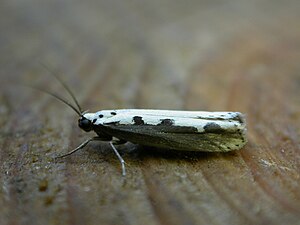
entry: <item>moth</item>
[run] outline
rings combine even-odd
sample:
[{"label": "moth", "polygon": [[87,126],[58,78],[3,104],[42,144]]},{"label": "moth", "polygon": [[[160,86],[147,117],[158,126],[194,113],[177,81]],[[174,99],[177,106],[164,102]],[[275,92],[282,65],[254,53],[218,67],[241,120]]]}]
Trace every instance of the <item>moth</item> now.
[{"label": "moth", "polygon": [[74,101],[75,106],[63,98],[51,92],[41,90],[53,96],[67,105],[75,111],[79,115],[78,125],[81,129],[87,132],[94,131],[96,136],[85,141],[73,150],[56,158],[60,158],[70,155],[83,148],[91,141],[108,141],[120,161],[122,168],[122,175],[126,176],[125,162],[118,152],[114,145],[130,142],[141,145],[148,146],[185,151],[224,152],[241,149],[247,142],[246,133],[246,125],[245,116],[239,112],[218,112],[196,111],[163,110],[141,109],[134,109],[102,110],[94,113],[90,113],[82,110],[73,93],[65,83],[55,74],[53,74],[56,78],[64,87]]}]

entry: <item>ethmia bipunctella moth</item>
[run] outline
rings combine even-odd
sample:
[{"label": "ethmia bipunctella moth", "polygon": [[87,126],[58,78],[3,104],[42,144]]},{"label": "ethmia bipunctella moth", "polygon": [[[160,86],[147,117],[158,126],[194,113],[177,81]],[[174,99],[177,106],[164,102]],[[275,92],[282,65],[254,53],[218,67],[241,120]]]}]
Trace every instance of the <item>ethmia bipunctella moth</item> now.
[{"label": "ethmia bipunctella moth", "polygon": [[222,152],[226,152],[240,149],[247,143],[246,134],[246,125],[245,116],[239,112],[218,112],[196,111],[163,110],[143,109],[124,109],[102,110],[94,113],[90,113],[82,110],[75,96],[68,86],[54,73],[52,73],[46,66],[46,68],[62,85],[70,95],[76,105],[72,104],[63,98],[49,91],[42,90],[64,103],[74,110],[79,115],[78,125],[81,129],[87,132],[94,131],[96,136],[85,141],[76,148],[66,154],[56,157],[61,158],[70,155],[83,148],[91,141],[108,141],[120,161],[122,168],[122,175],[126,176],[125,162],[118,152],[114,145],[130,142],[147,146],[185,151]]}]

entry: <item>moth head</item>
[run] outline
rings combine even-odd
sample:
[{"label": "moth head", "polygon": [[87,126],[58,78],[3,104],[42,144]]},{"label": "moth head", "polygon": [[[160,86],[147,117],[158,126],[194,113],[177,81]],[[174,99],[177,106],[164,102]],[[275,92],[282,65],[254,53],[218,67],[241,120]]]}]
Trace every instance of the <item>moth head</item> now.
[{"label": "moth head", "polygon": [[91,120],[83,116],[81,116],[78,121],[78,126],[82,129],[87,132],[91,131],[93,128],[93,124]]}]

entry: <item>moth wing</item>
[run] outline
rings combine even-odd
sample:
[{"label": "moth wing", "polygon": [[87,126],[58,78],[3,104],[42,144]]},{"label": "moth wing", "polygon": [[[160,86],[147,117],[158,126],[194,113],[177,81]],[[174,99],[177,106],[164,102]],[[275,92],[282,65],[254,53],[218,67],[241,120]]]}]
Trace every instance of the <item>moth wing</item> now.
[{"label": "moth wing", "polygon": [[214,152],[221,151],[229,151],[239,149],[245,144],[245,136],[242,130],[239,132],[243,125],[236,121],[231,122],[224,120],[217,121],[213,120],[177,117],[170,115],[164,117],[160,115],[146,115],[141,114],[138,116],[131,113],[118,113],[117,115],[106,120],[100,125],[102,130],[115,137],[139,144],[180,150],[197,151],[209,151]]},{"label": "moth wing", "polygon": [[115,110],[119,116],[120,115],[134,116],[137,115],[147,116],[168,117],[185,118],[196,119],[223,120],[237,120],[245,123],[244,118],[244,117],[241,113],[237,112],[221,112],[197,111],[193,111],[171,110],[164,110],[142,109],[121,109],[119,110]]}]

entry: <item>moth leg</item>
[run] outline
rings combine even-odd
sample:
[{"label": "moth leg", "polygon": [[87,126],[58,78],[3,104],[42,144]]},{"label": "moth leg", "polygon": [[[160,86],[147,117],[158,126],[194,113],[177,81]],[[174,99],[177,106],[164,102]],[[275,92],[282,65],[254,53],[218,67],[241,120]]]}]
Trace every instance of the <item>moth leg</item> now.
[{"label": "moth leg", "polygon": [[55,157],[56,159],[65,157],[70,155],[85,147],[89,142],[94,141],[101,141],[101,138],[97,136],[92,138],[91,138],[85,141],[77,147],[69,152],[65,154]]},{"label": "moth leg", "polygon": [[113,141],[111,141],[109,142],[111,146],[118,158],[121,164],[122,168],[122,175],[125,176],[126,176],[126,173],[125,162],[122,157],[121,157],[119,153],[115,147],[113,143]]},{"label": "moth leg", "polygon": [[122,139],[113,139],[112,142],[112,144],[117,145],[125,144],[127,141]]}]

